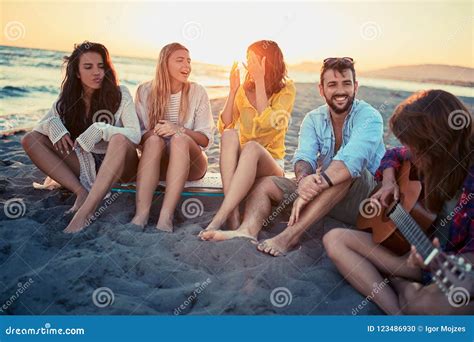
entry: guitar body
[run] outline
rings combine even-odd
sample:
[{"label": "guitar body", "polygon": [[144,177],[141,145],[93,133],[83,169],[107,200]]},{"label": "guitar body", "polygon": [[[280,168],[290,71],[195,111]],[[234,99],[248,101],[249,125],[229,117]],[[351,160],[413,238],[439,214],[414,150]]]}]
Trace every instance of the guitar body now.
[{"label": "guitar body", "polygon": [[[366,214],[364,208],[359,211],[359,215],[357,219],[357,228],[364,230],[371,231],[375,243],[381,244],[397,254],[402,255],[410,251],[410,245],[408,242],[398,230],[396,226],[393,222],[387,215],[388,209],[381,206],[375,206],[375,212],[370,208]],[[422,193],[422,186],[420,180],[414,180],[411,176],[413,168],[410,162],[404,162],[397,176],[397,182],[400,192],[400,204],[415,220],[426,234],[429,236],[431,226],[436,219],[436,215],[430,212],[424,208],[420,201],[420,197]],[[380,184],[371,194],[370,197],[380,188]],[[367,200],[366,205],[371,204]]]}]

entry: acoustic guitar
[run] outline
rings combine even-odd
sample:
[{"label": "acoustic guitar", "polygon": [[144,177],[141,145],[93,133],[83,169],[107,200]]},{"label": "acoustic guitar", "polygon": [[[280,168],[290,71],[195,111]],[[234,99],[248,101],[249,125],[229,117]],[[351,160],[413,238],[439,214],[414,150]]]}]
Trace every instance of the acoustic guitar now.
[{"label": "acoustic guitar", "polygon": [[[360,207],[356,225],[360,229],[372,231],[373,241],[386,247],[398,255],[403,255],[410,251],[410,244],[404,236],[402,231],[397,230],[397,224],[388,215],[388,208],[383,208],[379,202],[370,200],[370,196],[377,192],[381,186],[381,184],[374,189],[374,190],[367,199],[362,202]],[[436,215],[425,209],[421,201],[422,189],[422,185],[420,181],[416,179],[415,170],[410,162],[404,162],[399,171],[397,177],[397,183],[399,187],[400,198],[398,204],[416,221],[423,231],[429,235],[432,233],[431,228],[433,223],[436,219]]]},{"label": "acoustic guitar", "polygon": [[[410,245],[414,245],[426,264],[430,266],[433,273],[433,278],[442,292],[446,294],[449,300],[453,300],[456,291],[457,296],[461,290],[461,298],[467,303],[470,297],[474,295],[474,274],[472,265],[463,258],[452,255],[448,256],[433,245],[426,234],[437,216],[426,210],[420,202],[420,196],[422,192],[421,181],[411,179],[413,169],[411,163],[404,161],[397,177],[397,181],[400,191],[399,201],[394,201],[387,209],[369,199],[362,202],[357,222],[357,228],[367,230],[371,230],[374,242],[381,244],[385,246],[398,254],[406,254],[410,249]],[[376,192],[378,188],[371,194]]]}]

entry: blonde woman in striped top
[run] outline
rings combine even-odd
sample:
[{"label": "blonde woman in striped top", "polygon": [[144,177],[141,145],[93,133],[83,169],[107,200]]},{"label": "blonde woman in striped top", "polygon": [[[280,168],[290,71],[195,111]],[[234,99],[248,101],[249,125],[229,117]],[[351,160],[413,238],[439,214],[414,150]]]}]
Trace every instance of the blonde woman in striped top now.
[{"label": "blonde woman in striped top", "polygon": [[172,43],[164,47],[160,52],[154,80],[144,83],[138,87],[135,104],[143,136],[140,144],[142,152],[138,168],[137,179],[136,213],[131,223],[143,227],[147,224],[154,192],[160,179],[166,180],[166,191],[156,228],[168,232],[173,231],[173,215],[178,202],[186,180],[197,180],[203,178],[207,169],[207,157],[204,151],[212,144],[215,127],[208,96],[203,86],[188,81],[191,70],[191,61],[188,49],[177,43]]}]

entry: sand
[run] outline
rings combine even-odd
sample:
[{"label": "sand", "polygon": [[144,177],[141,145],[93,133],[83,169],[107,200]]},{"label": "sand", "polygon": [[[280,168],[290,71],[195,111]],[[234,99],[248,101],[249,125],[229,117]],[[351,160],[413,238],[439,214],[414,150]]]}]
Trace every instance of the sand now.
[{"label": "sand", "polygon": [[[0,198],[3,206],[0,212],[0,314],[53,315],[73,314],[162,315],[279,314],[313,315],[326,314],[382,314],[376,305],[367,301],[343,279],[325,253],[321,240],[324,233],[342,223],[327,218],[312,226],[301,242],[301,247],[284,257],[274,258],[258,252],[254,244],[244,238],[221,242],[202,242],[196,235],[210,221],[220,202],[219,198],[201,198],[204,210],[203,215],[189,220],[180,215],[173,234],[156,231],[153,227],[157,220],[161,198],[154,204],[149,225],[143,233],[128,224],[134,212],[134,196],[130,194],[115,195],[98,220],[82,232],[72,236],[62,233],[69,220],[61,216],[72,205],[74,198],[64,190],[34,190],[31,182],[43,180],[44,175],[34,167],[21,148],[20,142],[23,132],[0,138]],[[323,103],[313,84],[297,84],[297,97],[291,125],[287,136],[288,162],[296,148],[298,129],[305,113]],[[386,119],[393,109],[408,93],[361,87],[359,96],[378,108]],[[7,218],[5,208],[7,201],[15,198],[21,199],[18,218]],[[260,240],[273,236],[285,227],[284,222],[279,222],[261,233]],[[215,146],[209,150],[210,171],[217,172],[218,136]],[[212,102],[215,117],[224,102],[224,98]],[[472,110],[474,99],[464,99]]]}]

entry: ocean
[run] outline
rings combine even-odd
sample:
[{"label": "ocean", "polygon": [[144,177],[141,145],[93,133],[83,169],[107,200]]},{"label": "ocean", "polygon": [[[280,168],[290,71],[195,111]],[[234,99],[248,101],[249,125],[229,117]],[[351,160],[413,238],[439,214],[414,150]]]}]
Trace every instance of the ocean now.
[{"label": "ocean", "polygon": [[[25,128],[31,128],[49,109],[58,96],[63,74],[63,58],[67,53],[58,51],[0,46],[0,133]],[[118,56],[112,56],[112,60],[118,74],[120,83],[128,87],[133,95],[139,84],[153,78],[156,65],[156,59],[135,58]],[[226,96],[228,91],[228,67],[193,62],[193,68],[190,80],[195,81],[205,86],[211,99]],[[436,87],[444,89],[460,96],[473,97],[472,88],[455,86],[429,84],[403,81],[359,78],[359,83],[366,86],[386,89],[412,91]],[[314,73],[290,72],[289,76],[296,82],[316,82],[319,76]]]}]

